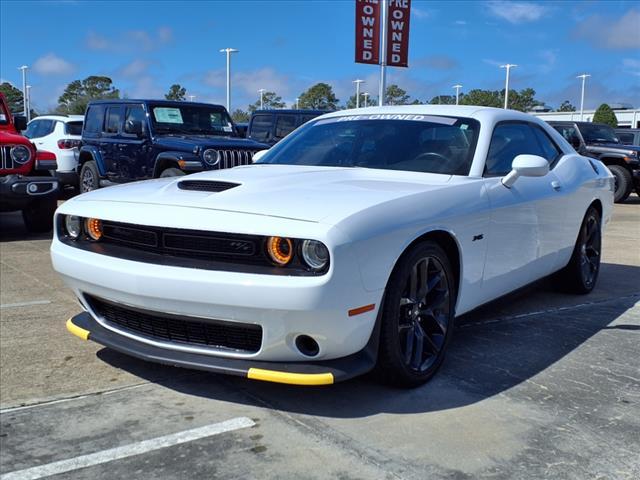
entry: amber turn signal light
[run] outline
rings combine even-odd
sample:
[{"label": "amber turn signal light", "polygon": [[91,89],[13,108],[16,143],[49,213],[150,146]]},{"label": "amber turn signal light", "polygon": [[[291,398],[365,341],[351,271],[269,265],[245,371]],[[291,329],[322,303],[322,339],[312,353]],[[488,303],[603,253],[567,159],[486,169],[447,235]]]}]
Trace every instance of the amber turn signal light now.
[{"label": "amber turn signal light", "polygon": [[92,240],[97,241],[101,238],[103,234],[101,220],[93,218],[87,218],[85,224],[85,230],[88,235]]},{"label": "amber turn signal light", "polygon": [[282,266],[286,265],[291,261],[293,254],[293,247],[291,239],[280,237],[269,237],[267,240],[267,252],[272,261],[277,265]]}]

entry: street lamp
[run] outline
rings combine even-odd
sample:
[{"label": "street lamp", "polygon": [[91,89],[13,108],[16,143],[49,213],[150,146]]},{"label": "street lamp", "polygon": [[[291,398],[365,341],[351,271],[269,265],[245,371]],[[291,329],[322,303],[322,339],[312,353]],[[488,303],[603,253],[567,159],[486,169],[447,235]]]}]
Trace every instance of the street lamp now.
[{"label": "street lamp", "polygon": [[455,105],[459,105],[459,96],[460,90],[463,86],[459,84],[457,84],[451,87],[456,89],[456,101]]},{"label": "street lamp", "polygon": [[369,93],[367,92],[363,92],[364,102],[364,106],[367,107],[368,105],[368,99]]},{"label": "street lamp", "polygon": [[296,97],[295,101],[296,109],[299,109],[299,97]]},{"label": "street lamp", "polygon": [[25,65],[22,66],[18,68],[18,69],[22,71],[22,78],[23,86],[22,90],[23,96],[23,113],[26,118],[27,116],[27,110],[28,112],[27,104],[26,71],[27,71],[29,67]]},{"label": "street lamp", "polygon": [[582,80],[581,98],[580,109],[580,121],[583,121],[584,102],[585,92],[585,84],[586,78],[592,76],[589,74],[583,74],[576,77],[577,78],[581,78]]},{"label": "street lamp", "polygon": [[30,122],[31,118],[31,89],[31,85],[26,85],[26,89],[27,95],[26,93],[27,107],[27,112],[26,119],[27,117],[27,122]]},{"label": "street lamp", "polygon": [[193,102],[196,97],[196,95],[188,95],[190,103],[191,102]]},{"label": "street lamp", "polygon": [[263,101],[263,97],[264,93],[266,90],[261,88],[261,89],[258,90],[258,92],[260,95],[260,109],[262,110],[264,107]]},{"label": "street lamp", "polygon": [[510,69],[519,66],[515,64],[507,64],[505,65],[501,65],[500,68],[505,68],[506,70],[506,77],[505,96],[504,109],[508,109],[508,101],[509,87]]},{"label": "street lamp", "polygon": [[239,50],[231,48],[227,48],[223,49],[219,49],[221,53],[226,53],[226,105],[227,111],[230,111],[231,83],[230,85],[230,57],[231,53],[239,52]]},{"label": "street lamp", "polygon": [[365,83],[365,81],[360,79],[357,79],[352,82],[356,84],[356,108],[358,108],[360,107],[359,102],[360,104],[360,85],[361,83]]}]

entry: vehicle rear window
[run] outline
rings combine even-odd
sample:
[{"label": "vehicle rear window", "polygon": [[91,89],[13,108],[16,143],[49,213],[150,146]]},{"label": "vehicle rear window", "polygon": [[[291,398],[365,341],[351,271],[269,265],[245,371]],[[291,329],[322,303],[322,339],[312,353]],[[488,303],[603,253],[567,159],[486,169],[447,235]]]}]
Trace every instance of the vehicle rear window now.
[{"label": "vehicle rear window", "polygon": [[65,133],[69,135],[81,135],[82,131],[83,123],[82,121],[73,121],[71,122],[67,122],[65,125]]},{"label": "vehicle rear window", "polygon": [[625,144],[626,145],[633,145],[634,138],[634,134],[632,133],[623,133],[617,132],[616,134],[621,143]]},{"label": "vehicle rear window", "polygon": [[265,141],[269,139],[271,133],[271,129],[273,124],[273,115],[256,115],[252,120],[250,127],[249,137],[257,141]]},{"label": "vehicle rear window", "polygon": [[290,133],[296,128],[296,117],[293,115],[278,115],[276,123],[276,129],[275,136],[279,139],[283,138]]}]

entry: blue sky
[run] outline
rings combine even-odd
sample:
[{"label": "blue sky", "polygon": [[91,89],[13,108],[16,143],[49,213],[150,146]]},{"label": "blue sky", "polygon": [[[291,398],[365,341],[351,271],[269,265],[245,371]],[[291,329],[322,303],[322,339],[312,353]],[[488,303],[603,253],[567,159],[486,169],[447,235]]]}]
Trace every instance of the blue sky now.
[{"label": "blue sky", "polygon": [[[244,108],[256,99],[260,88],[277,91],[289,104],[303,91],[320,80],[331,84],[342,103],[353,93],[353,78],[366,79],[363,89],[376,95],[378,84],[378,66],[354,64],[354,1],[148,1],[144,2],[56,1],[0,1],[0,79],[21,86],[20,65],[30,65],[29,82],[32,86],[32,103],[40,112],[54,107],[67,82],[94,74],[111,76],[116,87],[130,97],[161,98],[172,83],[181,83],[199,101],[225,103],[225,59],[219,48],[232,47],[240,50],[232,59],[233,85],[232,108]],[[504,70],[497,67],[506,62],[520,65],[512,71],[512,88],[534,87],[538,98],[555,107],[566,99],[578,106],[581,87],[576,75],[586,72],[592,75],[587,84],[586,108],[593,108],[603,102],[628,102],[640,108],[640,8],[635,1],[554,2],[512,1],[439,2],[413,0],[408,69],[390,67],[388,83],[396,83],[423,102],[439,94],[453,94],[452,84],[461,83],[465,92],[473,88],[498,89],[504,86]],[[26,12],[29,29],[24,29]]]}]

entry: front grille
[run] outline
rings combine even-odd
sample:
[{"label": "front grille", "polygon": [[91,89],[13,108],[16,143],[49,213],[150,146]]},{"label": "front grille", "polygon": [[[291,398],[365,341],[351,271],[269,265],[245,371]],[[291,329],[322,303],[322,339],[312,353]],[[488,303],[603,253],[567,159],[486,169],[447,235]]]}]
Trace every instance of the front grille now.
[{"label": "front grille", "polygon": [[183,180],[178,183],[178,188],[182,190],[198,191],[209,192],[215,192],[213,193],[221,192],[238,186],[241,184],[229,182],[215,181],[193,180]]},{"label": "front grille", "polygon": [[16,145],[6,145],[0,147],[0,168],[5,169],[11,169],[20,168],[22,165],[15,163],[11,157],[10,152],[11,148]]},{"label": "front grille", "polygon": [[259,351],[262,341],[262,328],[257,325],[222,321],[218,320],[205,320],[192,317],[180,316],[142,310],[114,303],[89,295],[84,296],[95,313],[106,323],[123,330],[151,339],[182,344],[253,353]]},{"label": "front grille", "polygon": [[252,158],[256,151],[250,150],[218,150],[220,156],[220,160],[218,164],[218,168],[221,169],[230,168],[241,165],[248,165],[252,163]]}]

